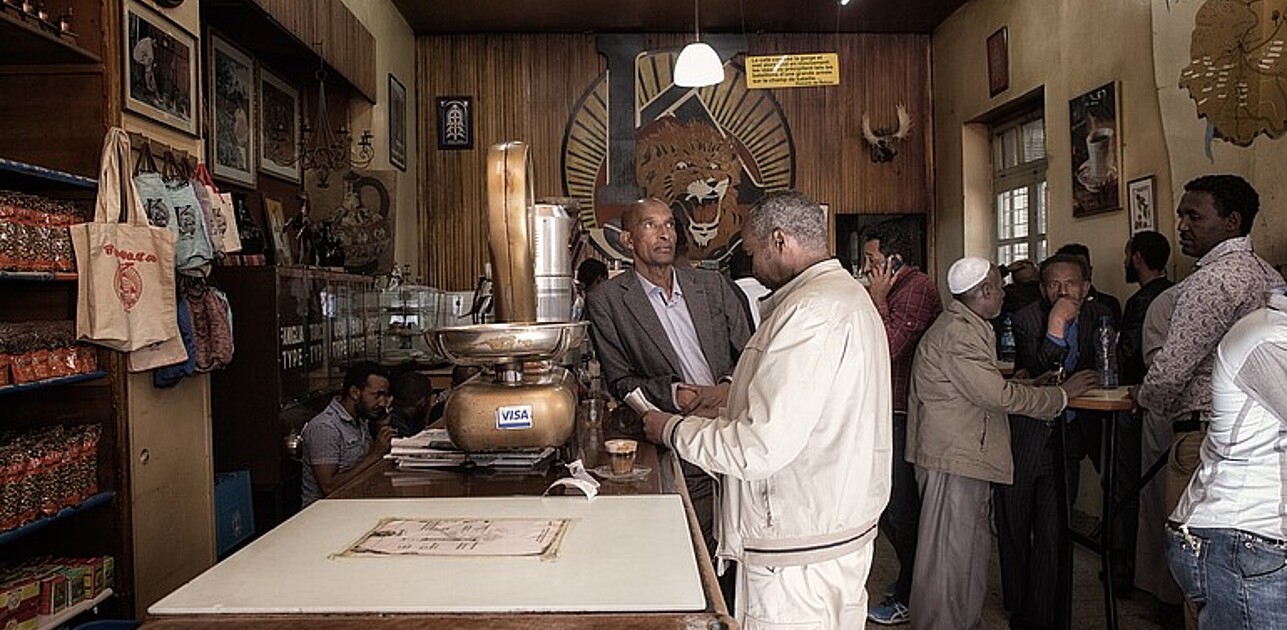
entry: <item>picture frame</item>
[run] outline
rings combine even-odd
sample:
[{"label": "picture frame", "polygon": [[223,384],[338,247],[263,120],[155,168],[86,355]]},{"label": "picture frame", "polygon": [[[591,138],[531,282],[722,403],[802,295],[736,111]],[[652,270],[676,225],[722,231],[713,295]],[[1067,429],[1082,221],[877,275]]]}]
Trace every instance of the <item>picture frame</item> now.
[{"label": "picture frame", "polygon": [[1122,209],[1119,171],[1121,142],[1119,124],[1117,89],[1117,82],[1110,82],[1070,100],[1071,175],[1072,179],[1073,203],[1072,213],[1074,217],[1084,217]]},{"label": "picture frame", "polygon": [[388,76],[388,87],[389,161],[391,165],[405,172],[407,164],[407,117],[406,88],[391,72]]},{"label": "picture frame", "polygon": [[446,96],[436,98],[437,112],[437,127],[438,149],[443,150],[467,150],[473,148],[473,116],[472,97],[466,96]]},{"label": "picture frame", "polygon": [[1152,174],[1132,180],[1127,183],[1127,198],[1130,211],[1130,234],[1133,235],[1142,231],[1156,230],[1156,210],[1154,190],[1155,186],[1155,178]]},{"label": "picture frame", "polygon": [[987,38],[986,43],[989,90],[989,97],[995,97],[1009,88],[1008,31],[1008,27],[1003,26]]},{"label": "picture frame", "polygon": [[263,201],[265,214],[269,236],[271,238],[274,256],[274,263],[278,266],[286,266],[294,264],[293,254],[290,240],[286,232],[284,210],[282,201],[264,196]]},{"label": "picture frame", "polygon": [[125,109],[192,136],[199,136],[198,105],[200,101],[199,84],[199,56],[197,38],[178,24],[149,6],[136,0],[128,0],[122,4],[122,32],[125,49],[122,54],[124,102]]},{"label": "picture frame", "polygon": [[258,169],[262,172],[297,184],[301,182],[301,170],[297,159],[301,136],[300,95],[297,88],[264,66],[260,66],[258,91],[259,99],[259,135],[258,139],[259,153]]},{"label": "picture frame", "polygon": [[253,188],[256,183],[256,117],[255,112],[256,96],[255,63],[251,56],[211,29],[207,32],[209,60],[208,64],[209,136],[207,140],[211,173],[214,178]]}]

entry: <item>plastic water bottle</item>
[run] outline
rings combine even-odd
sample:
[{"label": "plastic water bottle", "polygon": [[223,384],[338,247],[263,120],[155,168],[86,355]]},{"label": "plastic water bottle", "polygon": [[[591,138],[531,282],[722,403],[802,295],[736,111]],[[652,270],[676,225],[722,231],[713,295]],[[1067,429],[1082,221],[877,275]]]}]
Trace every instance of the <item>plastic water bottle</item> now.
[{"label": "plastic water bottle", "polygon": [[1110,389],[1118,387],[1117,333],[1109,316],[1103,316],[1100,320],[1097,332],[1097,354],[1096,358],[1099,386],[1105,389]]}]

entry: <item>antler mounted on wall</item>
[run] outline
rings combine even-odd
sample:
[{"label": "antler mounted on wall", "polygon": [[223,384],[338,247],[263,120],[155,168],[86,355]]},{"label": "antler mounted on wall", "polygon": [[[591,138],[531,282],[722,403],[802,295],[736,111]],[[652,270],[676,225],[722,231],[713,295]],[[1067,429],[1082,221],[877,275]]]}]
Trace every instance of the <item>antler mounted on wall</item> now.
[{"label": "antler mounted on wall", "polygon": [[868,145],[871,156],[873,162],[882,163],[891,161],[897,153],[898,142],[904,140],[911,130],[911,118],[905,106],[901,104],[897,106],[898,127],[896,131],[892,131],[886,128],[882,128],[873,133],[868,113],[862,113],[862,124],[863,136]]}]

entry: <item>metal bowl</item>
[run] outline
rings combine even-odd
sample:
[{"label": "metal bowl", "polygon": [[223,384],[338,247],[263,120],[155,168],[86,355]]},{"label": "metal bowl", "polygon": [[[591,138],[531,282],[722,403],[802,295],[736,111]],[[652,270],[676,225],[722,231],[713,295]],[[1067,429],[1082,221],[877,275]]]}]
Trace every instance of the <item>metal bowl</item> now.
[{"label": "metal bowl", "polygon": [[545,323],[501,323],[442,328],[426,332],[427,341],[455,365],[481,366],[524,361],[537,361],[554,359],[581,345],[588,331],[588,322],[549,322]]}]

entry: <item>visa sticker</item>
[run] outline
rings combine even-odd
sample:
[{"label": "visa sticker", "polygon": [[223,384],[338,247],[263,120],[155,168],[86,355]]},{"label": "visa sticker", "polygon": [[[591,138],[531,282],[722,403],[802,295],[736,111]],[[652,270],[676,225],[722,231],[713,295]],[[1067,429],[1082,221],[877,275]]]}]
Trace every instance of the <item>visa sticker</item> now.
[{"label": "visa sticker", "polygon": [[507,430],[528,429],[532,428],[532,405],[514,405],[498,407],[496,411],[496,429]]}]

